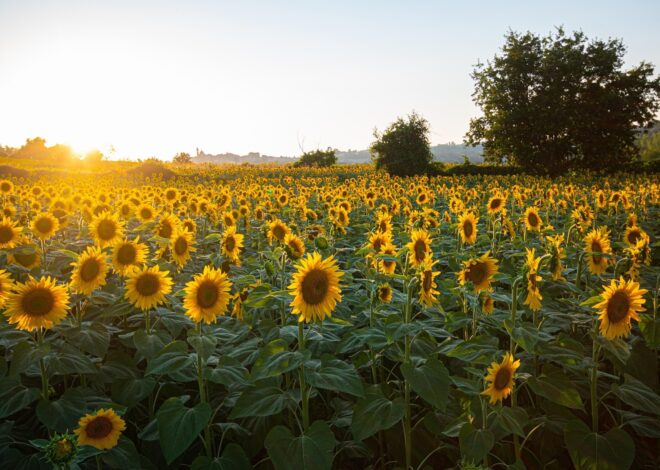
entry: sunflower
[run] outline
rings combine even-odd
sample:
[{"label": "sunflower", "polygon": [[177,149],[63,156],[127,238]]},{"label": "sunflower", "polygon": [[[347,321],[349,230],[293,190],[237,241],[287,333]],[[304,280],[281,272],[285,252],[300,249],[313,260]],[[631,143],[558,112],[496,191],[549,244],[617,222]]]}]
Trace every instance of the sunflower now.
[{"label": "sunflower", "polygon": [[14,186],[12,182],[7,180],[0,180],[0,193],[4,194],[8,194],[12,192],[14,188]]},{"label": "sunflower", "polygon": [[498,261],[490,256],[490,252],[487,252],[479,258],[470,260],[464,262],[464,269],[458,273],[458,279],[460,284],[463,285],[468,281],[472,283],[474,287],[474,291],[478,292],[489,289],[491,284],[492,278],[498,271]]},{"label": "sunflower", "polygon": [[226,274],[226,273],[206,265],[202,273],[196,275],[191,281],[187,283],[185,289],[184,306],[186,315],[194,321],[199,323],[203,321],[208,324],[214,323],[219,315],[226,313],[230,297],[229,293],[232,285]]},{"label": "sunflower", "polygon": [[221,242],[221,252],[224,257],[237,266],[241,266],[240,257],[240,253],[243,248],[244,235],[237,233],[235,225],[225,229]]},{"label": "sunflower", "polygon": [[611,248],[609,238],[609,233],[605,227],[601,227],[593,230],[584,238],[585,250],[589,254],[587,258],[590,272],[596,275],[604,273],[607,269],[609,261],[607,255],[611,253]]},{"label": "sunflower", "polygon": [[477,225],[479,218],[470,212],[465,212],[459,217],[458,224],[458,231],[462,242],[467,244],[471,244],[475,243],[477,234]]},{"label": "sunflower", "polygon": [[17,246],[8,256],[8,263],[17,264],[26,269],[31,270],[40,265],[42,256],[42,251],[38,246],[30,242],[24,237],[22,237]]},{"label": "sunflower", "polygon": [[172,238],[175,233],[179,230],[180,224],[180,220],[175,216],[171,214],[167,214],[161,217],[155,228],[155,234],[159,237],[163,238],[168,239]]},{"label": "sunflower", "polygon": [[293,274],[293,281],[289,286],[290,295],[294,297],[290,305],[294,308],[291,313],[299,315],[298,322],[309,322],[313,320],[323,320],[326,315],[330,316],[336,305],[342,299],[339,281],[343,273],[339,271],[334,256],[322,259],[320,253],[315,252],[298,261],[297,272]]},{"label": "sunflower", "polygon": [[512,391],[514,384],[514,379],[516,371],[520,365],[520,360],[515,360],[511,354],[507,352],[504,356],[501,363],[493,362],[488,369],[488,375],[484,378],[488,383],[487,388],[480,394],[490,396],[490,403],[494,404],[501,401],[509,396]]},{"label": "sunflower", "polygon": [[555,236],[549,236],[546,238],[549,244],[549,250],[551,255],[550,262],[550,270],[553,280],[558,281],[563,281],[566,279],[561,275],[564,268],[562,261],[566,256],[565,251],[562,245],[564,241],[564,234],[560,234]]},{"label": "sunflower", "polygon": [[284,239],[285,248],[289,256],[293,259],[297,259],[303,256],[305,252],[305,246],[303,240],[295,235],[291,234],[287,234]]},{"label": "sunflower", "polygon": [[612,280],[609,286],[605,286],[601,296],[603,300],[599,303],[595,304],[593,308],[599,310],[598,313],[600,322],[599,329],[600,333],[606,338],[612,340],[621,337],[625,337],[629,336],[631,329],[631,319],[639,321],[638,313],[646,310],[642,306],[645,302],[644,296],[648,291],[645,289],[640,289],[639,283],[631,280],[627,281],[621,277],[618,281]]},{"label": "sunflower", "polygon": [[431,254],[431,244],[432,240],[429,234],[426,230],[421,229],[419,230],[413,230],[411,237],[411,241],[405,246],[409,249],[410,259],[413,267],[420,267],[430,252]]},{"label": "sunflower", "polygon": [[503,210],[505,206],[506,202],[506,198],[496,195],[490,198],[487,204],[487,210],[489,214],[493,215]]},{"label": "sunflower", "polygon": [[10,273],[3,269],[0,269],[0,308],[3,307],[9,294],[13,288],[14,283],[10,276]]},{"label": "sunflower", "polygon": [[196,251],[196,249],[193,245],[195,241],[192,234],[186,230],[177,230],[171,239],[171,248],[172,256],[176,264],[182,267],[190,258],[191,253]]},{"label": "sunflower", "polygon": [[40,328],[48,329],[61,322],[67,314],[69,296],[65,287],[57,285],[54,279],[47,277],[41,277],[38,281],[30,276],[26,283],[17,283],[12,293],[7,296],[5,313],[10,324],[16,324],[18,329],[30,331]]},{"label": "sunflower", "polygon": [[19,241],[21,237],[21,232],[23,228],[16,226],[16,222],[7,217],[3,217],[0,221],[0,249],[11,249],[15,247]]},{"label": "sunflower", "polygon": [[123,419],[115,413],[113,409],[109,408],[107,409],[99,409],[95,413],[86,415],[81,418],[78,423],[78,427],[74,432],[77,436],[79,445],[88,445],[102,450],[106,449],[110,449],[116,446],[122,431],[126,430],[126,425]]},{"label": "sunflower", "polygon": [[103,211],[102,213],[92,219],[89,227],[92,237],[101,248],[111,245],[123,237],[123,222],[119,220],[117,215],[106,211]]},{"label": "sunflower", "polygon": [[[396,261],[390,260],[378,259],[378,270],[385,274],[393,274],[396,269]],[[391,256],[395,256],[397,251],[396,246],[391,243],[387,243],[387,244],[383,246],[381,250],[381,254]]]},{"label": "sunflower", "polygon": [[286,224],[278,218],[274,218],[268,225],[268,230],[267,235],[268,239],[271,244],[275,240],[283,242],[286,235],[290,233],[290,230]]},{"label": "sunflower", "polygon": [[484,314],[489,315],[493,313],[494,309],[494,300],[490,294],[486,292],[483,296],[482,294],[481,303],[481,307]]},{"label": "sunflower", "polygon": [[644,230],[636,225],[626,227],[624,238],[625,243],[631,248],[637,244],[638,240],[642,239],[645,234]]},{"label": "sunflower", "polygon": [[172,288],[172,280],[168,277],[169,271],[161,271],[157,265],[150,268],[144,267],[135,269],[129,272],[126,287],[125,298],[130,301],[133,305],[143,310],[147,310],[152,308],[157,305],[165,302],[165,296],[171,292]]},{"label": "sunflower", "polygon": [[526,273],[527,283],[527,295],[523,303],[524,305],[528,305],[532,311],[538,311],[541,307],[541,303],[542,297],[539,289],[538,284],[542,279],[538,274],[541,257],[535,257],[535,249],[527,249],[526,265],[527,275]]},{"label": "sunflower", "polygon": [[367,246],[373,250],[377,254],[381,253],[382,248],[388,244],[392,243],[392,236],[391,232],[384,232],[377,230],[369,235]]},{"label": "sunflower", "polygon": [[146,223],[151,221],[155,218],[156,214],[153,208],[149,204],[143,203],[138,206],[135,212],[138,218],[142,223]]},{"label": "sunflower", "polygon": [[377,289],[377,295],[380,302],[385,303],[391,303],[393,296],[393,290],[389,283],[384,283],[379,285]]},{"label": "sunflower", "polygon": [[421,290],[420,291],[420,302],[424,305],[429,307],[433,305],[438,301],[436,296],[440,293],[436,289],[437,285],[434,279],[440,272],[433,271],[433,267],[438,261],[433,262],[431,255],[428,255],[420,267],[419,276]]},{"label": "sunflower", "polygon": [[531,206],[525,210],[524,217],[525,226],[528,231],[539,231],[543,223],[541,218],[539,214],[538,208]]},{"label": "sunflower", "polygon": [[59,219],[47,212],[44,212],[35,217],[32,222],[30,228],[34,235],[41,240],[47,240],[53,237],[60,227]]},{"label": "sunflower", "polygon": [[106,284],[106,276],[108,268],[105,255],[100,249],[93,247],[88,247],[79,257],[77,261],[71,264],[73,268],[71,283],[71,287],[74,292],[80,293],[89,296],[97,288]]},{"label": "sunflower", "polygon": [[148,249],[146,245],[139,242],[139,236],[130,242],[128,239],[121,240],[113,245],[112,252],[112,258],[113,270],[117,273],[123,276],[129,271],[144,264],[148,253]]}]

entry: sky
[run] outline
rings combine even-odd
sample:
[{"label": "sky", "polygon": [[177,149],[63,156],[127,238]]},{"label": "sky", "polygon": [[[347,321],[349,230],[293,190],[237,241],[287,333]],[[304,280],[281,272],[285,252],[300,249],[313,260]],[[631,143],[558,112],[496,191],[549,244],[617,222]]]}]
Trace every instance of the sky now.
[{"label": "sky", "polygon": [[621,38],[627,47],[626,65],[635,65],[643,60],[655,64],[660,74],[660,1],[580,1],[366,1],[199,1],[71,1],[0,0],[0,144],[19,146],[29,137],[43,136],[49,145],[64,143],[81,153],[97,147],[113,158],[170,158],[178,152],[236,153],[259,152],[266,155],[293,156],[317,148],[366,149],[373,140],[374,128],[383,129],[396,118],[416,110],[430,122],[432,143],[461,142],[471,119],[480,113],[471,100],[473,65],[494,57],[509,29],[546,34],[562,24],[567,31],[581,30],[590,38]]}]

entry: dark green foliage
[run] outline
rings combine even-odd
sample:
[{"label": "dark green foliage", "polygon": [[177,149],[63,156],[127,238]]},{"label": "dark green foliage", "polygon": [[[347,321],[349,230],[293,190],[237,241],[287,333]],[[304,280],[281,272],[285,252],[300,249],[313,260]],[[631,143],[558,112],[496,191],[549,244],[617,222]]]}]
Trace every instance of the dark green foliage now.
[{"label": "dark green foliage", "polygon": [[192,163],[192,158],[190,154],[186,152],[178,152],[173,158],[173,163],[178,164],[185,164]]},{"label": "dark green foliage", "polygon": [[430,142],[428,136],[430,130],[428,121],[413,111],[406,119],[400,117],[381,134],[377,130],[373,133],[376,141],[371,144],[370,151],[377,167],[384,169],[390,174],[400,176],[409,176],[431,172],[432,154],[430,148]]},{"label": "dark green foliage", "polygon": [[294,163],[294,167],[329,167],[337,163],[336,150],[328,147],[326,150],[322,150],[318,149],[310,152],[305,152],[298,161]]},{"label": "dark green foliage", "polygon": [[612,168],[635,159],[638,152],[635,143],[638,129],[648,127],[660,105],[660,78],[653,78],[654,66],[643,62],[630,70],[622,71],[625,48],[621,41],[614,39],[589,41],[581,31],[568,36],[561,28],[554,34],[542,37],[529,32],[522,34],[510,31],[500,54],[486,64],[478,64],[472,75],[475,81],[474,102],[483,110],[483,116],[472,120],[466,137],[469,144],[483,144],[486,159],[491,162],[516,164],[525,168],[557,174],[570,169],[585,168],[591,169]]}]

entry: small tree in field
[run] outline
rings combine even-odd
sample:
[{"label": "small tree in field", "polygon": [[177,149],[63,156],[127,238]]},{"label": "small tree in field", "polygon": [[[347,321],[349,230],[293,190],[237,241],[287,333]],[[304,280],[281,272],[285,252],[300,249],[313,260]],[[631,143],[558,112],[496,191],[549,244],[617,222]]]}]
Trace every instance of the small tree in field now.
[{"label": "small tree in field", "polygon": [[409,176],[426,173],[431,170],[432,155],[428,135],[430,130],[428,121],[413,111],[406,119],[400,117],[382,133],[374,131],[375,142],[370,145],[370,152],[377,168],[385,169],[390,174],[400,176]]},{"label": "small tree in field", "polygon": [[294,163],[294,167],[329,167],[337,163],[336,150],[329,148],[325,150],[318,150],[303,153],[303,154],[298,161]]},{"label": "small tree in field", "polygon": [[187,164],[192,162],[192,158],[190,154],[185,152],[178,152],[173,158],[173,163],[178,164]]}]

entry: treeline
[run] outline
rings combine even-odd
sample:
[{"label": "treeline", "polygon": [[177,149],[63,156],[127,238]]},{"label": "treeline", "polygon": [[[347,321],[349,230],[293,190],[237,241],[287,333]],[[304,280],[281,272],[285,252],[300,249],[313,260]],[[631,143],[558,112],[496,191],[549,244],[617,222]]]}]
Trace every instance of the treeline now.
[{"label": "treeline", "polygon": [[102,160],[105,156],[98,150],[93,150],[84,155],[80,155],[73,151],[71,147],[63,144],[57,144],[50,146],[46,145],[46,140],[40,136],[33,138],[28,138],[25,143],[20,147],[16,148],[8,146],[0,146],[0,157],[7,157],[32,160],[62,163],[79,161],[83,159],[88,162],[97,162]]}]

